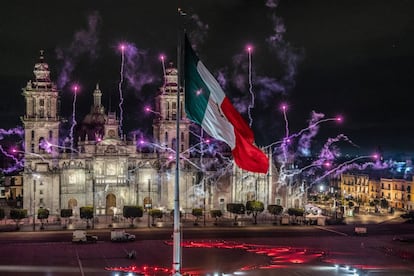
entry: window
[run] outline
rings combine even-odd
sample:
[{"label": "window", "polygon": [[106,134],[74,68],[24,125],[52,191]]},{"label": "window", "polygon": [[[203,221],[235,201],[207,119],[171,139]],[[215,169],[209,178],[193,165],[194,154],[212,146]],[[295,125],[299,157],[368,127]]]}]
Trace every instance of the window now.
[{"label": "window", "polygon": [[53,137],[53,132],[51,129],[49,132],[49,139],[50,141]]},{"label": "window", "polygon": [[39,102],[39,104],[42,108],[44,105],[44,99],[40,99]]},{"label": "window", "polygon": [[172,102],[172,109],[171,116],[173,120],[176,116],[177,109],[177,105],[176,102]]},{"label": "window", "polygon": [[35,131],[33,129],[31,132],[31,140],[34,140],[35,135]]},{"label": "window", "polygon": [[43,190],[39,190],[39,194],[42,195],[43,195]]}]

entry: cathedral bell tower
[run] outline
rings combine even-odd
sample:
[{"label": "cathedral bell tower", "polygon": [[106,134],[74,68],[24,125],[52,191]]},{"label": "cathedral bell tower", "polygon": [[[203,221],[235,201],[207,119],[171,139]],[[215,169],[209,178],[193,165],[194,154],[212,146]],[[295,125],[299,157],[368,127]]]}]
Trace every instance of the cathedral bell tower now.
[{"label": "cathedral bell tower", "polygon": [[160,146],[175,149],[176,147],[176,140],[177,132],[176,117],[178,108],[177,103],[177,93],[180,93],[180,125],[179,129],[180,137],[180,147],[179,152],[185,152],[189,147],[189,129],[190,123],[188,119],[186,118],[184,108],[184,96],[183,91],[178,91],[178,70],[171,65],[165,71],[164,80],[164,84],[160,89],[160,94],[156,97],[155,104],[155,112],[158,116],[153,120],[153,137]]},{"label": "cathedral bell tower", "polygon": [[59,127],[60,123],[58,111],[58,91],[55,84],[51,81],[49,68],[48,64],[44,61],[43,50],[41,50],[39,61],[35,64],[33,72],[34,74],[34,80],[28,82],[22,93],[25,99],[25,114],[21,119],[23,123],[25,131],[25,141],[24,145],[26,154],[26,160],[34,156],[38,156],[47,157],[51,155],[55,156],[58,152]]}]

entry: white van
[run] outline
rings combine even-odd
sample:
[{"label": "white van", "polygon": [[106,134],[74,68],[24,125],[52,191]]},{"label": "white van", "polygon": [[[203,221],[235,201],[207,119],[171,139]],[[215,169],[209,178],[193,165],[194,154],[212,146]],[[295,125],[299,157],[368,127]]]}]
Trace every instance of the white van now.
[{"label": "white van", "polygon": [[83,230],[76,230],[73,232],[72,241],[72,242],[83,243],[93,243],[97,242],[98,238],[97,236],[93,235],[87,234],[87,232]]}]

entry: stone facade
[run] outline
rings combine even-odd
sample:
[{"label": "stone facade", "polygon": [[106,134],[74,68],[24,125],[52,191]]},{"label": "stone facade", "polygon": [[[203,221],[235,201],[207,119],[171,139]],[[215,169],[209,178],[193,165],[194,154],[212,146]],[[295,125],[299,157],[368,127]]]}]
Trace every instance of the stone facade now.
[{"label": "stone facade", "polygon": [[[277,192],[277,171],[272,162],[268,174],[260,174],[243,171],[233,164],[230,153],[224,151],[218,156],[192,151],[195,147],[190,145],[190,121],[186,118],[184,110],[180,111],[179,131],[177,132],[177,92],[180,92],[180,106],[184,106],[183,102],[184,98],[183,91],[178,91],[178,70],[170,66],[165,72],[164,83],[157,93],[153,124],[153,142],[143,141],[136,138],[128,141],[120,128],[119,120],[115,113],[107,112],[101,102],[102,93],[98,85],[93,92],[93,104],[90,112],[78,126],[73,137],[59,137],[59,130],[61,124],[58,109],[59,92],[50,77],[49,67],[41,54],[40,61],[34,66],[34,80],[28,82],[22,93],[26,102],[25,114],[21,117],[25,131],[25,167],[23,175],[24,207],[31,215],[41,208],[48,208],[51,215],[59,215],[61,209],[72,208],[75,216],[79,216],[79,208],[85,206],[94,206],[95,215],[111,215],[122,214],[123,205],[133,205],[170,210],[174,207],[174,188],[176,181],[176,172],[179,171],[179,185],[180,205],[183,212],[191,212],[192,208],[220,209],[224,211],[228,202],[243,202],[256,199],[268,204],[274,204],[282,198]],[[180,168],[176,169],[175,151],[177,133],[180,135]],[[270,157],[272,152],[266,152]]]}]

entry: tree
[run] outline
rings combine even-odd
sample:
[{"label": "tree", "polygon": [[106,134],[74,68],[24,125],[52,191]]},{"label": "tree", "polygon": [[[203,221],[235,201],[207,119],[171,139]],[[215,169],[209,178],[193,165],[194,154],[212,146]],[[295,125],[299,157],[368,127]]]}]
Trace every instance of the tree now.
[{"label": "tree", "polygon": [[133,224],[135,218],[142,217],[143,215],[143,207],[141,206],[124,206],[123,209],[123,216],[128,219],[130,220],[130,227],[132,227],[134,226],[134,222]]},{"label": "tree", "polygon": [[288,214],[291,216],[303,216],[304,212],[304,209],[298,208],[289,208],[288,210]]},{"label": "tree", "polygon": [[215,219],[214,225],[218,225],[218,219],[223,215],[221,210],[217,209],[219,210],[210,210],[210,213],[211,217]]},{"label": "tree", "polygon": [[253,224],[257,225],[257,218],[258,214],[263,212],[264,210],[264,203],[260,201],[252,200],[254,201],[247,201],[246,204],[246,210],[248,215],[252,214],[254,220]]},{"label": "tree", "polygon": [[237,221],[238,215],[246,214],[245,213],[246,210],[245,207],[242,203],[229,203],[226,205],[227,211],[228,211],[233,214],[235,214],[234,223],[234,225],[237,225]]},{"label": "tree", "polygon": [[19,224],[21,220],[27,217],[27,209],[11,209],[10,212],[10,218],[14,220],[16,223],[16,229],[18,230],[20,229]]},{"label": "tree", "polygon": [[155,226],[155,219],[161,219],[163,216],[163,214],[161,210],[157,209],[150,209],[149,212],[149,214],[152,218],[152,226]]},{"label": "tree", "polygon": [[71,209],[61,209],[60,215],[62,219],[63,217],[65,220],[64,228],[67,228],[67,224],[68,218],[72,216],[73,214],[73,210]]},{"label": "tree", "polygon": [[89,223],[91,219],[93,219],[94,214],[93,213],[93,206],[83,206],[85,207],[80,207],[80,217],[81,219],[85,219],[87,224],[87,228],[91,228],[90,227]]},{"label": "tree", "polygon": [[381,208],[386,209],[389,207],[389,202],[386,200],[388,199],[382,198],[380,202],[380,204]]},{"label": "tree", "polygon": [[274,215],[276,221],[276,216],[280,215],[282,213],[283,209],[284,208],[280,205],[268,205],[267,208],[268,212],[273,215]]},{"label": "tree", "polygon": [[203,215],[203,210],[200,208],[193,208],[192,210],[192,214],[195,218],[194,225],[198,225],[199,218]]},{"label": "tree", "polygon": [[39,208],[37,214],[37,218],[41,221],[41,225],[40,229],[43,230],[44,228],[44,220],[47,219],[48,219],[49,215],[49,210],[43,208]]}]

